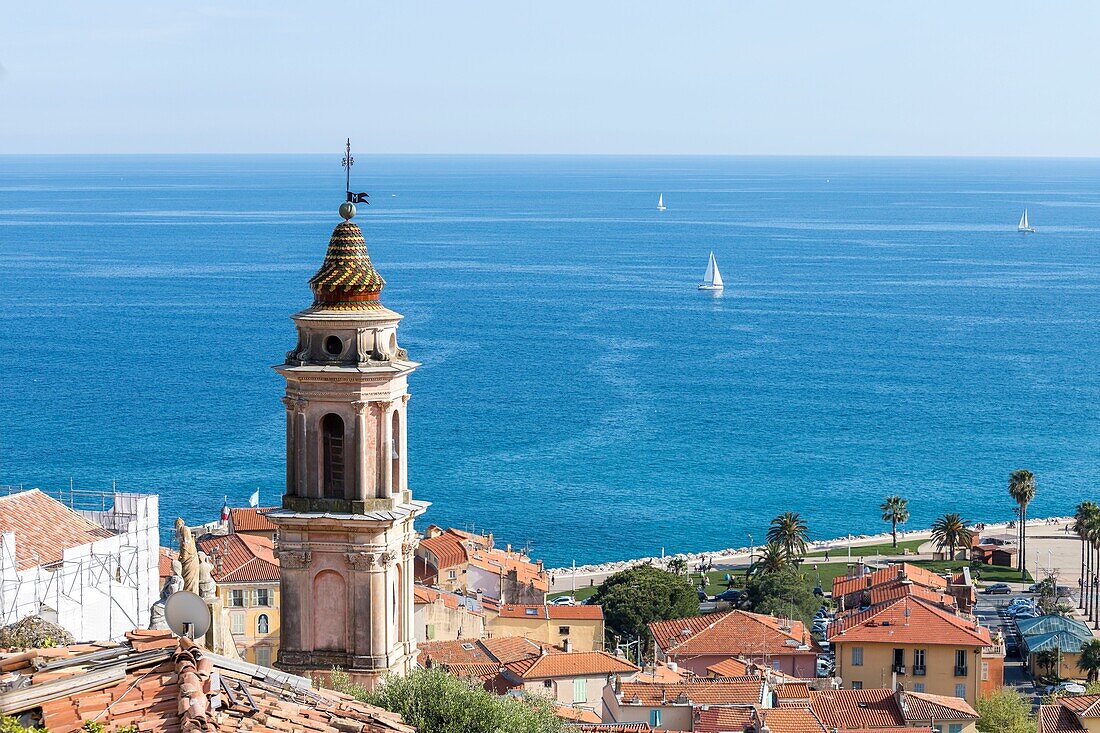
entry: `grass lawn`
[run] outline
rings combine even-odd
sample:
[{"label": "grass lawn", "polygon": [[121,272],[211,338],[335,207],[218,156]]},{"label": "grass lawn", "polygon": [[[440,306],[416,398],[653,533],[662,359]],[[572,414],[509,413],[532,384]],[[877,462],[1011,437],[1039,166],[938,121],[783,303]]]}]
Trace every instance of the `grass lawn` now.
[{"label": "grass lawn", "polygon": [[[895,556],[902,555],[908,549],[912,555],[916,553],[920,545],[929,540],[902,540],[898,542],[898,547],[894,548],[891,542],[868,545],[853,545],[851,549],[854,562],[860,557],[869,558],[876,556]],[[847,546],[841,546],[829,550],[831,559],[847,559]],[[807,553],[807,558],[824,556],[825,550]]]},{"label": "grass lawn", "polygon": [[[972,579],[982,584],[988,584],[1002,582],[1021,582],[1020,572],[1014,568],[989,565],[983,564],[978,571],[971,570]],[[937,573],[944,573],[949,571],[957,572],[969,564],[959,561],[917,561],[912,563]],[[1032,582],[1031,574],[1027,574],[1025,582]]]}]

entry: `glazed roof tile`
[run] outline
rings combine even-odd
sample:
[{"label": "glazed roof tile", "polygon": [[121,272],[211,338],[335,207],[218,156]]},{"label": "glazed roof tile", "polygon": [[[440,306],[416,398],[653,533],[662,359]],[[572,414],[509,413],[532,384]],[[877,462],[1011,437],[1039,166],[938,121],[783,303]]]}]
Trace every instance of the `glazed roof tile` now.
[{"label": "glazed roof tile", "polygon": [[329,310],[359,310],[382,308],[379,297],[385,283],[382,277],[374,268],[369,257],[363,234],[357,225],[349,221],[343,221],[335,227],[322,265],[308,282],[314,293],[314,308]]},{"label": "glazed roof tile", "polygon": [[0,497],[0,534],[11,532],[15,533],[16,566],[18,570],[25,570],[38,565],[49,565],[62,560],[64,551],[110,537],[114,534],[37,489],[32,489]]},{"label": "glazed roof tile", "polygon": [[800,620],[785,621],[772,616],[739,610],[732,610],[727,612],[651,623],[649,627],[655,641],[667,655],[691,655],[710,654],[736,656],[781,655],[818,653],[820,649]]},{"label": "glazed roof tile", "polygon": [[975,621],[959,615],[932,602],[919,597],[912,596],[902,598],[837,618],[827,629],[827,637],[831,642],[838,643],[858,641],[902,643],[920,643],[932,645],[992,646],[989,630]]}]

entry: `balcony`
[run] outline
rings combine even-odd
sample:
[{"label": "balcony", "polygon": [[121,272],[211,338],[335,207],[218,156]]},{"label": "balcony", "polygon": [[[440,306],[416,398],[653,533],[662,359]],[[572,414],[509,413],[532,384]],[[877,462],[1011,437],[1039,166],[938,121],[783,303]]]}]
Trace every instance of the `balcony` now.
[{"label": "balcony", "polygon": [[957,664],[954,668],[954,675],[957,677],[966,677],[968,674],[968,666],[957,666]]},{"label": "balcony", "polygon": [[914,676],[926,676],[926,666],[914,666],[912,672]]},{"label": "balcony", "polygon": [[906,666],[903,664],[896,664],[892,666],[892,671],[900,675],[906,675]]}]

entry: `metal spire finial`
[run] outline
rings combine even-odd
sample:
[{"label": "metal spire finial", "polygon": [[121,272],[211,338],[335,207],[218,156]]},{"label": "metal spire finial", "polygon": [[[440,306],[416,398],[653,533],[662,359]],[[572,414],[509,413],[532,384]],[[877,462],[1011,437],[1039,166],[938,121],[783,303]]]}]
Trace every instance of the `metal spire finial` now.
[{"label": "metal spire finial", "polygon": [[350,138],[346,139],[345,155],[342,161],[342,166],[345,170],[346,174],[346,202],[340,206],[340,214],[345,220],[349,220],[355,216],[356,210],[355,203],[365,203],[369,205],[369,196],[366,192],[353,193],[350,188],[350,173],[352,165],[354,165],[354,158],[351,154],[351,147]]}]

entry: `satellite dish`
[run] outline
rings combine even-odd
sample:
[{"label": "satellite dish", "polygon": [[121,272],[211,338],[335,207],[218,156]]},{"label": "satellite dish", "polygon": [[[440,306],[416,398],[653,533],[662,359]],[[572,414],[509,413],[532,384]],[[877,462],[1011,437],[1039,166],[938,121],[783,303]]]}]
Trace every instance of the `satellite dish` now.
[{"label": "satellite dish", "polygon": [[211,612],[206,602],[197,595],[188,591],[181,590],[169,595],[165,605],[165,619],[170,629],[178,636],[184,636],[194,639],[204,636],[211,626]]}]

